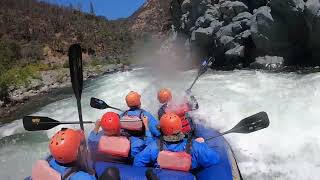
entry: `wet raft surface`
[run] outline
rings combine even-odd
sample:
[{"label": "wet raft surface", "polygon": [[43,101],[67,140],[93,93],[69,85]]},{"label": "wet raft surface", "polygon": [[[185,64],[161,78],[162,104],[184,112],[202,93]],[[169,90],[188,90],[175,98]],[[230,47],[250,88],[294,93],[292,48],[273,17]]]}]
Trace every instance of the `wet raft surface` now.
[{"label": "wet raft surface", "polygon": [[[238,175],[238,170],[235,161],[233,161],[233,157],[228,144],[223,137],[219,137],[215,139],[207,142],[209,147],[213,148],[218,151],[221,157],[220,163],[205,169],[197,170],[191,173],[179,171],[175,171],[162,169],[154,169],[154,173],[162,180],[164,179],[191,180],[197,179],[204,180],[216,179],[223,180],[227,180],[240,179]],[[120,169],[121,179],[140,180],[145,178],[145,173],[147,169],[150,169],[150,167],[137,167],[129,165],[116,163],[104,162],[95,162],[95,168],[99,177],[107,167],[116,167]],[[215,136],[220,133],[212,129],[206,128],[202,126],[197,126],[195,134],[196,137],[203,137],[205,138]]]}]

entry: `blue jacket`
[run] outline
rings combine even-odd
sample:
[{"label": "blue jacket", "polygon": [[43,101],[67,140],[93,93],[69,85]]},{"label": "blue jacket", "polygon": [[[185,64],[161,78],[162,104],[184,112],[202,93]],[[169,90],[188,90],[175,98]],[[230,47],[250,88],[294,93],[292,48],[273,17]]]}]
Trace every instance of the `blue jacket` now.
[{"label": "blue jacket", "polygon": [[[218,152],[208,147],[209,146],[205,143],[199,143],[193,140],[191,149],[190,153],[192,158],[192,162],[191,169],[200,168],[206,168],[210,166],[218,163],[220,159],[220,156]],[[157,159],[159,153],[159,149],[158,145],[156,141],[155,141],[150,144],[140,153],[135,157],[134,161],[134,165],[137,166],[145,166],[149,164],[154,164],[158,168]],[[187,140],[186,138],[181,142],[176,144],[172,144],[164,143],[164,150],[166,150],[174,152],[178,152],[185,151],[185,149],[187,144]]]},{"label": "blue jacket", "polygon": [[[159,137],[161,134],[158,128],[157,127],[159,123],[159,121],[150,113],[142,109],[136,108],[132,108],[134,109],[129,109],[127,114],[130,115],[135,116],[139,116],[141,112],[142,111],[143,111],[143,115],[148,117],[149,123],[149,129],[153,137]],[[125,114],[126,113],[123,113],[119,116],[122,118]]]},{"label": "blue jacket", "polygon": [[[97,180],[96,177],[85,172],[81,171],[78,171],[71,175],[70,180]],[[58,163],[57,162],[54,158],[53,158],[48,161],[48,162],[50,166],[51,167],[61,174],[62,177],[67,171],[68,171],[70,167],[67,167],[62,165]]]},{"label": "blue jacket", "polygon": [[[143,140],[137,137],[130,137],[131,148],[130,155],[132,158],[134,157],[146,147],[146,145],[153,141],[153,139],[150,131],[146,131],[146,140]],[[103,131],[99,131],[97,135],[94,131],[92,131],[89,136],[88,139],[89,149],[95,151],[97,151],[99,142],[101,137],[105,134],[104,133]]]}]

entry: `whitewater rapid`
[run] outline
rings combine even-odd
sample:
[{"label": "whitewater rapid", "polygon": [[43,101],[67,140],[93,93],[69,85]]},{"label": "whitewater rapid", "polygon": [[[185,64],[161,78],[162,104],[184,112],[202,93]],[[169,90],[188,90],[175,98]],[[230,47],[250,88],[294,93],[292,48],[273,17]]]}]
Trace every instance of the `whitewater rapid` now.
[{"label": "whitewater rapid", "polygon": [[[320,73],[301,75],[293,73],[279,73],[275,74],[256,71],[244,71],[222,72],[210,71],[201,77],[192,91],[199,101],[200,108],[192,114],[197,119],[204,119],[200,122],[221,131],[228,130],[240,120],[245,117],[261,111],[267,112],[270,120],[270,126],[266,129],[250,134],[231,134],[225,136],[230,142],[235,152],[240,168],[245,180],[278,180],[295,179],[312,180],[320,178]],[[90,108],[89,103],[90,96],[103,99],[111,105],[125,109],[124,97],[131,89],[142,93],[142,99],[143,107],[155,114],[159,105],[156,98],[156,93],[159,87],[168,87],[174,89],[175,96],[183,94],[183,90],[189,86],[195,76],[196,71],[189,71],[165,80],[158,80],[153,76],[147,76],[150,72],[145,69],[138,69],[131,72],[118,73],[102,77],[86,84],[83,94],[82,106],[84,120],[96,121],[105,111],[98,110]],[[48,140],[61,126],[45,132],[38,132],[30,133],[23,130],[20,119],[0,128],[0,179],[13,180],[22,179],[31,173],[31,166],[34,161],[48,154]],[[47,105],[35,114],[46,116],[63,121],[77,121],[76,103],[74,98],[69,98]],[[91,129],[92,125],[86,125],[87,134]],[[77,128],[79,126],[68,126]]]}]

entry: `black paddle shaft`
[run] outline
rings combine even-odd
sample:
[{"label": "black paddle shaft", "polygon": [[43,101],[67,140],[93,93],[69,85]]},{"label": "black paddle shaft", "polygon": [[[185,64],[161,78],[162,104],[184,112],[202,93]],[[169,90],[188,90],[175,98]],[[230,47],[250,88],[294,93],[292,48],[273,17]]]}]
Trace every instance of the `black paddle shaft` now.
[{"label": "black paddle shaft", "polygon": [[83,120],[82,116],[81,101],[81,96],[83,85],[83,77],[82,58],[82,53],[81,46],[78,44],[74,44],[70,46],[69,51],[69,61],[70,73],[73,91],[74,91],[77,100],[77,104],[79,119],[81,129],[84,130]]},{"label": "black paddle shaft", "polygon": [[[62,122],[52,119],[48,117],[36,116],[25,116],[23,119],[23,124],[24,128],[28,131],[33,131],[48,130],[55,127],[59,125],[66,124],[79,124],[79,122]],[[87,124],[93,123],[95,122],[89,121],[85,121],[82,123]]]},{"label": "black paddle shaft", "polygon": [[198,71],[197,77],[195,78],[191,85],[188,89],[188,91],[191,91],[192,88],[200,76],[206,72],[208,68],[208,67],[212,65],[212,57],[211,57],[207,60],[203,61]]}]

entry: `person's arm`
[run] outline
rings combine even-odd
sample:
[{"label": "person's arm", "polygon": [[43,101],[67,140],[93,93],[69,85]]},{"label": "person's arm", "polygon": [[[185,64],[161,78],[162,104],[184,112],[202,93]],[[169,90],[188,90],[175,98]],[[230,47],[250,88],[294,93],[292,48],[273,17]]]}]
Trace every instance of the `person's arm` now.
[{"label": "person's arm", "polygon": [[97,150],[98,148],[98,144],[101,137],[104,134],[103,131],[101,131],[97,133],[94,130],[90,132],[88,139],[88,146],[90,150]]},{"label": "person's arm", "polygon": [[199,105],[194,95],[191,94],[191,90],[187,90],[186,92],[186,96],[188,101],[188,103],[190,110],[197,110],[199,107]]},{"label": "person's arm", "polygon": [[136,156],[134,159],[133,165],[142,167],[146,166],[151,163],[155,163],[156,160],[159,152],[159,150],[157,146],[156,142],[154,142],[149,145],[142,151],[138,154]]},{"label": "person's arm", "polygon": [[195,141],[193,141],[191,152],[193,157],[192,160],[193,160],[192,165],[192,169],[197,168],[200,166],[202,168],[206,168],[218,163],[219,163],[220,159],[220,154],[216,151],[208,146],[206,143],[199,143]]},{"label": "person's arm", "polygon": [[144,112],[144,116],[147,116],[148,118],[149,129],[153,137],[159,137],[161,134],[158,128],[157,129],[159,122],[155,117],[154,119],[154,116],[147,112]]},{"label": "person's arm", "polygon": [[98,134],[100,126],[101,126],[101,121],[99,120],[97,120],[95,124],[95,126],[93,130],[93,133],[94,131],[97,135]]},{"label": "person's arm", "polygon": [[145,128],[145,132],[146,142],[147,145],[154,141],[153,136],[149,129],[149,121],[147,116],[143,116],[143,123]]}]

